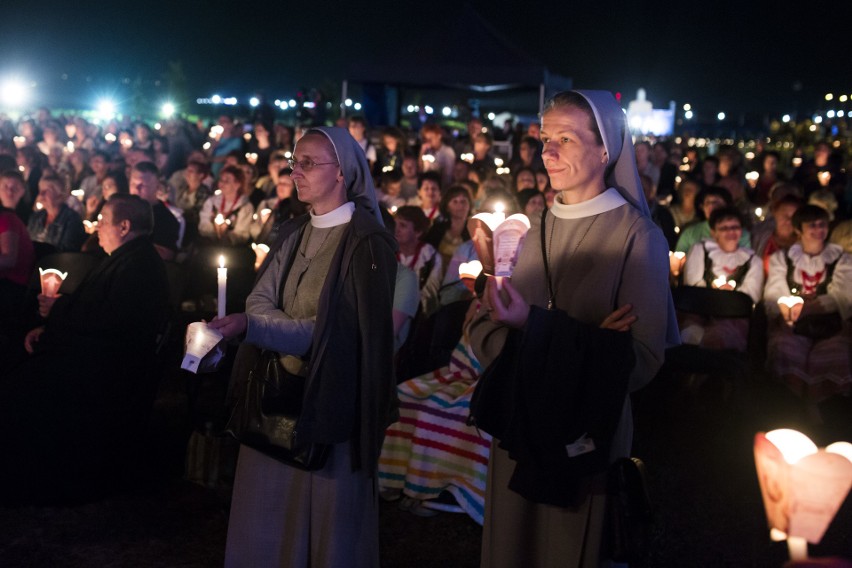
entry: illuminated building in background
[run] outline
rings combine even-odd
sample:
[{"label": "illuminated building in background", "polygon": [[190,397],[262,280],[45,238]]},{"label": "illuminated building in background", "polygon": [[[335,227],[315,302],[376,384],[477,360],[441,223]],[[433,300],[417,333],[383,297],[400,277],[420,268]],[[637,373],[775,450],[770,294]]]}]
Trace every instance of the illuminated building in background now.
[{"label": "illuminated building in background", "polygon": [[630,101],[627,110],[628,125],[634,134],[662,136],[669,136],[673,134],[675,115],[675,102],[671,101],[668,109],[654,109],[652,103],[646,99],[646,91],[640,87],[637,92],[636,100]]}]

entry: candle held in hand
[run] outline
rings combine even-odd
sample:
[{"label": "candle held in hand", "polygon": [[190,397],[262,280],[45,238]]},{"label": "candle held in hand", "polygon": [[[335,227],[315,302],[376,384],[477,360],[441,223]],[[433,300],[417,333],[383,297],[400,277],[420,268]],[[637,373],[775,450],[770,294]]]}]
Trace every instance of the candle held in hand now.
[{"label": "candle held in hand", "polygon": [[220,255],[219,258],[219,267],[217,271],[218,299],[218,310],[217,314],[220,319],[225,317],[226,313],[226,293],[227,269],[225,266],[225,257]]}]

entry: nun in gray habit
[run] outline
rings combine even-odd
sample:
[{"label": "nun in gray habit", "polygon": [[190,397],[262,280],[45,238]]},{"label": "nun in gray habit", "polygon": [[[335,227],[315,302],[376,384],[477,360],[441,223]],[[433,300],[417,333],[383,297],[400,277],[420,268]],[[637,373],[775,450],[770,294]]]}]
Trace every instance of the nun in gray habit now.
[{"label": "nun in gray habit", "polygon": [[[397,400],[392,366],[393,348],[392,302],[396,270],[395,243],[382,224],[366,157],[356,141],[344,129],[319,127],[310,129],[296,145],[294,179],[301,199],[313,205],[313,212],[283,224],[277,249],[271,254],[246,302],[246,313],[228,315],[223,323],[211,322],[211,326],[238,331],[245,320],[245,345],[278,352],[286,369],[306,374],[305,397],[297,429],[300,442],[332,444],[331,454],[322,470],[309,472],[293,468],[244,445],[240,448],[227,541],[225,566],[286,566],[290,567],[375,566],[379,565],[376,467],[386,427],[397,419]],[[328,195],[341,195],[328,208]]]},{"label": "nun in gray habit", "polygon": [[532,222],[511,281],[504,284],[502,293],[489,281],[481,309],[470,326],[471,344],[479,360],[486,366],[505,350],[518,359],[514,371],[507,373],[501,388],[513,391],[491,448],[487,490],[481,566],[596,567],[607,563],[608,552],[603,546],[606,470],[615,459],[630,456],[632,422],[629,394],[648,383],[663,363],[665,348],[680,341],[668,284],[668,247],[662,233],[652,221],[641,188],[624,113],[608,91],[576,91],[557,94],[546,104],[542,114],[543,160],[554,188],[560,191],[551,209]]}]

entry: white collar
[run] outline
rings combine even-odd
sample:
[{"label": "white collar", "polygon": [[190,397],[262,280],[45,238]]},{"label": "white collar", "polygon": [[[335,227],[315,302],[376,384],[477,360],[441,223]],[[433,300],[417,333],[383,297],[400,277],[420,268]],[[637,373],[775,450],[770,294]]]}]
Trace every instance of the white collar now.
[{"label": "white collar", "polygon": [[329,228],[348,223],[351,219],[355,209],[355,204],[352,202],[346,202],[337,208],[323,215],[316,215],[311,211],[311,225],[316,228]]},{"label": "white collar", "polygon": [[603,213],[617,208],[628,203],[624,197],[614,188],[610,188],[591,199],[575,204],[567,205],[560,202],[561,193],[557,195],[550,210],[557,218],[568,219],[574,219],[583,218]]}]

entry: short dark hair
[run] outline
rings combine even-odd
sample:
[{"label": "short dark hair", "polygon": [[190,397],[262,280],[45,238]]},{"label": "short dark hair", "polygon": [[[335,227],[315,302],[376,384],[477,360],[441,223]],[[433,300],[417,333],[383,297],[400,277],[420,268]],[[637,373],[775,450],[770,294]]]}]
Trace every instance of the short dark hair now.
[{"label": "short dark hair", "polygon": [[715,209],[711,214],[708,220],[708,223],[711,229],[715,229],[716,225],[720,222],[727,219],[735,219],[739,222],[741,226],[744,224],[742,215],[738,209],[734,206],[727,206],[721,208]]},{"label": "short dark hair", "polygon": [[799,208],[794,214],[792,220],[793,225],[796,230],[801,231],[804,223],[809,223],[820,220],[828,222],[830,221],[830,215],[827,210],[819,206],[811,204],[806,204]]},{"label": "short dark hair", "polygon": [[432,170],[420,174],[418,181],[418,188],[421,187],[424,181],[429,180],[434,181],[441,189],[441,176],[439,172]]},{"label": "short dark hair", "polygon": [[396,217],[412,223],[415,231],[420,233],[422,237],[426,232],[429,229],[430,223],[423,210],[419,207],[406,205],[398,208],[395,215]]},{"label": "short dark hair", "polygon": [[241,184],[245,184],[245,173],[240,167],[232,165],[223,167],[219,174],[220,179],[222,175],[227,173],[233,175],[236,181]]},{"label": "short dark hair", "polygon": [[354,116],[350,116],[348,119],[348,124],[358,124],[364,127],[365,128],[367,128],[367,123],[365,119],[361,116],[356,115]]},{"label": "short dark hair", "polygon": [[401,182],[403,178],[403,173],[399,170],[390,170],[381,174],[380,179],[380,186],[383,186],[388,183],[394,183]]},{"label": "short dark hair", "polygon": [[158,168],[153,162],[147,161],[142,161],[133,166],[133,171],[145,174],[151,174],[155,176],[155,177],[159,177],[160,173]]},{"label": "short dark hair", "polygon": [[113,214],[113,222],[116,223],[126,220],[130,222],[131,231],[146,235],[150,235],[153,230],[154,221],[152,207],[147,201],[136,195],[116,193],[108,199],[106,205],[110,206]]}]

